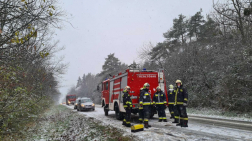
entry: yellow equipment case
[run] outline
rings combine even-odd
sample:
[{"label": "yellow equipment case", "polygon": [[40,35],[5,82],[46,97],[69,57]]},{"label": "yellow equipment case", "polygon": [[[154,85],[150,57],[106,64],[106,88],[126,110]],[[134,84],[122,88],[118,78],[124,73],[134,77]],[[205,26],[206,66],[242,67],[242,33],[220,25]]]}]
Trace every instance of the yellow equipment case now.
[{"label": "yellow equipment case", "polygon": [[135,124],[137,125],[132,125],[131,128],[131,132],[136,132],[145,130],[144,129],[144,125],[142,124]]}]

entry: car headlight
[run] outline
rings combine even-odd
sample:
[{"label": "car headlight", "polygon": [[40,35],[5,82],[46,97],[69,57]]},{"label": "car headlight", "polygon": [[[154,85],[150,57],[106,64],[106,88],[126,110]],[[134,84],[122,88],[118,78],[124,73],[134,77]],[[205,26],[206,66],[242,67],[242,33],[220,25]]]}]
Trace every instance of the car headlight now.
[{"label": "car headlight", "polygon": [[93,106],[95,106],[94,102],[92,105]]},{"label": "car headlight", "polygon": [[83,104],[80,105],[83,107],[85,107],[85,105]]},{"label": "car headlight", "polygon": [[77,105],[77,103],[74,104]]},{"label": "car headlight", "polygon": [[70,104],[70,101],[67,102]]}]

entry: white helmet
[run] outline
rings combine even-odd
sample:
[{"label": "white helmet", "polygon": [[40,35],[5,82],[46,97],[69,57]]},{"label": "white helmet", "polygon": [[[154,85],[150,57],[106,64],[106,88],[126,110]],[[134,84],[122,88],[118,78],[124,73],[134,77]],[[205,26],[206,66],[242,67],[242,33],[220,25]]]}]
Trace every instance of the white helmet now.
[{"label": "white helmet", "polygon": [[143,88],[150,87],[150,84],[149,83],[145,83],[143,87]]}]

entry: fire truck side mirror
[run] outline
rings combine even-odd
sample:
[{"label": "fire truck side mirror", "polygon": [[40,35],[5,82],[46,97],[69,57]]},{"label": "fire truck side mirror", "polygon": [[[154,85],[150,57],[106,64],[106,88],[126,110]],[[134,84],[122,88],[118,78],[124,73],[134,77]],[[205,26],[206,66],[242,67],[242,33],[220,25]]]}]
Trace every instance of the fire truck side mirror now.
[{"label": "fire truck side mirror", "polygon": [[99,89],[99,84],[97,87],[97,91],[99,91],[100,87]]}]

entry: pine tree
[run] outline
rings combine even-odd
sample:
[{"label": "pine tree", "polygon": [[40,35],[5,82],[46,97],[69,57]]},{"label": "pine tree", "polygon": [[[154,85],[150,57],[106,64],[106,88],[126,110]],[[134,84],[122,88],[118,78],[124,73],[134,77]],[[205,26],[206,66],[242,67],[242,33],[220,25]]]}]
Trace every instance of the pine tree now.
[{"label": "pine tree", "polygon": [[77,83],[76,88],[80,86],[81,86],[82,82],[81,78],[79,77],[77,81]]},{"label": "pine tree", "polygon": [[126,64],[121,64],[121,63],[118,58],[117,59],[114,55],[114,53],[109,55],[107,56],[109,57],[105,58],[105,62],[103,66],[102,67],[102,72],[98,75],[100,76],[104,79],[114,75],[121,71],[125,70],[127,66]]},{"label": "pine tree", "polygon": [[204,17],[200,14],[202,13],[202,9],[198,12],[193,16],[192,16],[188,22],[187,26],[188,28],[188,34],[186,34],[190,37],[190,41],[191,41],[191,37],[195,36],[197,40],[198,38],[198,36],[201,32],[201,27],[205,22]]},{"label": "pine tree", "polygon": [[185,43],[185,35],[187,26],[186,19],[185,21],[186,16],[185,16],[181,14],[180,13],[178,20],[176,17],[173,21],[173,26],[170,30],[163,34],[165,38],[170,39],[168,40],[172,40],[174,38],[178,40],[182,39],[180,40],[182,41],[180,42]]},{"label": "pine tree", "polygon": [[208,15],[207,15],[205,24],[201,26],[200,27],[200,31],[201,31],[199,35],[198,34],[198,39],[202,40],[203,39],[211,39],[213,37],[217,36],[219,34],[220,30],[219,31],[218,23],[217,23]]}]

